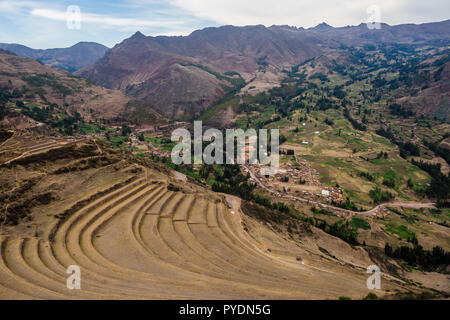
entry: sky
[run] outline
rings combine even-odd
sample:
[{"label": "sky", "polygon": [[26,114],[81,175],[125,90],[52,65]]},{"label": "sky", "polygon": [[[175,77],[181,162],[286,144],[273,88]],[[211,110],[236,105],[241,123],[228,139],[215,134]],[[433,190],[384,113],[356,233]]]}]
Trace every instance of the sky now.
[{"label": "sky", "polygon": [[450,18],[450,0],[289,0],[121,0],[117,1],[105,0],[71,0],[67,1],[29,0],[0,0],[0,43],[17,43],[39,49],[68,47],[80,41],[93,41],[112,47],[139,31],[146,35],[165,35],[172,36],[189,35],[193,30],[224,25],[234,25],[238,26],[262,24],[266,26],[277,25],[286,25],[309,28],[324,22],[336,27],[355,25],[368,21],[380,21],[392,25],[408,23],[420,23],[442,21]]}]

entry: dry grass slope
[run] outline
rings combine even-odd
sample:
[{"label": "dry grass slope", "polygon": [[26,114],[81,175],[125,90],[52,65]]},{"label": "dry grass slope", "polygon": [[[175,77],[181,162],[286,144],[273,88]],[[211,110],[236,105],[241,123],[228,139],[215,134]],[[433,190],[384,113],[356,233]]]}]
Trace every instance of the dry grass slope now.
[{"label": "dry grass slope", "polygon": [[[367,294],[365,266],[371,264],[367,255],[318,231],[304,237],[302,242],[275,231],[267,224],[242,213],[239,200],[235,200],[232,209],[227,204],[224,196],[216,194],[190,182],[179,182],[172,173],[123,155],[121,161],[85,167],[76,172],[56,170],[74,162],[69,151],[67,158],[47,159],[41,163],[31,156],[25,156],[18,162],[11,161],[0,168],[4,181],[20,165],[23,181],[25,173],[46,170],[46,174],[39,176],[38,186],[70,178],[76,189],[49,190],[56,196],[49,203],[30,208],[32,220],[20,220],[17,226],[0,226],[0,299],[314,299],[337,298],[344,295],[359,299]],[[85,158],[97,157],[99,152],[112,158],[120,156],[99,142],[98,148],[90,148],[92,141],[73,142],[72,151],[85,147],[90,153],[83,154]],[[67,275],[66,270],[71,265],[81,266],[81,290],[68,290],[66,286]],[[343,253],[340,261],[328,257],[320,252],[316,243],[326,247],[330,242],[338,246]],[[406,289],[406,284],[387,276],[383,280],[383,289],[378,294]],[[29,151],[43,148],[45,156],[62,147],[57,143],[36,140],[35,146],[28,146]],[[6,150],[14,146],[25,148],[20,140],[13,139],[0,147]],[[300,264],[294,257],[300,252],[305,258],[305,264]],[[71,201],[63,201],[68,192],[72,192]],[[350,259],[344,254],[352,255],[353,263],[341,263]],[[26,224],[37,230],[35,234],[26,229]],[[35,192],[36,185],[30,185],[27,192]],[[178,186],[172,189],[169,184]],[[11,197],[10,191],[4,193]]]}]

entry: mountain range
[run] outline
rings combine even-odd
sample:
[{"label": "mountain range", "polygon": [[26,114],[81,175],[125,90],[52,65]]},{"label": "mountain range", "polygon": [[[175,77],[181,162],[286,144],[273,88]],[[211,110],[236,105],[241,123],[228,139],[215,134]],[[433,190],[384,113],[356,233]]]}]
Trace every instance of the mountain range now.
[{"label": "mountain range", "polygon": [[[110,49],[98,43],[81,42],[69,48],[58,49],[36,50],[17,44],[0,44],[0,48],[12,52],[21,57],[35,59],[48,66],[71,72],[77,76],[86,78],[107,89],[120,90],[131,100],[142,101],[139,105],[151,114],[157,113],[174,120],[193,120],[226,96],[242,93],[255,94],[280,85],[288,72],[293,68],[314,60],[314,71],[322,62],[325,67],[322,71],[329,72],[336,64],[357,66],[358,52],[352,49],[356,47],[368,50],[375,45],[423,48],[429,46],[444,47],[450,43],[450,20],[440,22],[391,26],[381,23],[379,29],[371,29],[365,24],[335,28],[324,23],[308,29],[285,26],[266,27],[262,25],[240,27],[226,26],[197,30],[187,36],[146,36],[139,32]],[[416,96],[406,97],[400,101],[410,107],[418,110],[425,109],[440,110],[445,109],[448,102],[446,91],[448,80],[446,67],[439,80],[422,86],[417,89],[427,89]],[[225,112],[222,117],[233,117],[233,112]],[[434,93],[443,91],[438,100]]]},{"label": "mountain range", "polygon": [[390,26],[382,23],[380,29],[370,29],[364,24],[350,27],[334,28],[324,23],[309,29],[281,26],[266,27],[261,25],[241,27],[227,26],[198,30],[185,37],[145,36],[139,32],[114,47],[94,64],[76,72],[77,75],[93,80],[97,84],[112,89],[118,89],[134,97],[148,102],[157,110],[171,118],[188,120],[194,118],[228,93],[243,90],[248,92],[265,90],[280,84],[283,77],[283,72],[312,58],[344,52],[349,47],[384,43],[391,44],[419,46],[432,45],[444,45],[450,43],[450,33],[444,32],[450,28],[450,19],[442,22],[411,25]]},{"label": "mountain range", "polygon": [[[87,121],[97,122],[114,120],[128,112],[127,118],[133,117],[130,113],[134,112],[135,104],[132,99],[119,90],[112,90],[94,85],[92,81],[74,76],[70,73],[44,65],[33,59],[20,57],[8,51],[0,49],[0,105],[6,104],[9,99],[20,100],[11,106],[10,110],[19,111],[38,121],[50,124],[67,117],[79,117]],[[2,117],[3,125],[11,125],[10,121],[17,121],[14,117],[10,117],[14,120]]]},{"label": "mountain range", "polygon": [[17,44],[12,44],[0,43],[0,48],[12,52],[21,57],[34,59],[52,67],[72,72],[79,70],[95,62],[102,57],[108,49],[106,46],[93,42],[80,42],[68,48],[42,49],[33,49],[23,45]]},{"label": "mountain range", "polygon": [[[202,29],[183,37],[150,37],[138,32],[110,49],[91,43],[81,43],[67,49],[35,50],[17,44],[0,49],[0,299],[369,299],[448,299],[450,291],[450,204],[450,20],[436,23],[393,26],[380,24],[381,29],[370,29],[364,24],[336,29],[324,23],[308,29],[285,26],[228,26]],[[205,128],[235,129],[280,130],[268,139],[279,144],[279,152],[260,143],[242,148],[246,156],[252,148],[279,162],[279,169],[269,176],[263,161],[241,165],[174,163],[177,155],[190,158],[189,150],[176,148],[176,128],[192,132],[192,120],[203,120]],[[75,265],[82,269],[82,290],[68,290],[66,267]],[[369,292],[366,266],[377,266],[383,271],[382,288]],[[213,146],[204,132],[202,148],[207,154]],[[183,147],[192,145],[183,137]]]}]

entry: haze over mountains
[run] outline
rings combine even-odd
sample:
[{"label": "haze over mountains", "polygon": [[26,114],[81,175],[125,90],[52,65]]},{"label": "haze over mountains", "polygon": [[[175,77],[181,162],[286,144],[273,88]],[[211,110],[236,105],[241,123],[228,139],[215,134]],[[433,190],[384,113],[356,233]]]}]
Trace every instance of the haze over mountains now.
[{"label": "haze over mountains", "polygon": [[327,36],[331,40],[347,45],[355,45],[379,43],[423,44],[448,44],[449,37],[448,30],[450,27],[450,20],[420,24],[404,24],[393,26],[384,23],[380,23],[380,29],[370,29],[365,22],[357,26],[351,26],[334,28],[325,23],[320,24],[316,27],[305,30],[307,32],[312,32],[319,33],[323,36]]},{"label": "haze over mountains", "polygon": [[21,57],[38,60],[45,64],[53,67],[71,72],[73,72],[85,67],[95,62],[102,57],[108,49],[106,46],[93,42],[80,42],[68,48],[43,49],[34,49],[18,44],[12,44],[0,43],[0,48],[14,53]]}]

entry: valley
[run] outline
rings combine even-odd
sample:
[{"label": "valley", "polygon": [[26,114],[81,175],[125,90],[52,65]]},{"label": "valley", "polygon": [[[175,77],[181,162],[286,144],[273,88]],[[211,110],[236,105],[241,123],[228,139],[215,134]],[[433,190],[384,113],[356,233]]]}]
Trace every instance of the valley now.
[{"label": "valley", "polygon": [[[205,28],[184,37],[148,37],[139,32],[98,56],[91,64],[63,70],[53,69],[62,63],[56,54],[44,64],[20,53],[0,49],[0,299],[363,299],[372,291],[381,299],[448,299],[450,244],[450,179],[449,34],[447,21],[405,27],[384,25],[380,30],[370,30],[364,25],[336,28],[323,24],[307,29],[284,26],[261,26]],[[176,142],[170,138],[176,128],[193,129],[193,120],[202,120],[205,129],[280,129],[280,170],[273,176],[265,174],[261,163],[240,165],[174,164],[170,157]],[[83,273],[82,290],[66,290],[67,267],[79,265]],[[382,289],[371,291],[366,287],[367,267],[374,264],[382,269]]]},{"label": "valley", "polygon": [[[216,194],[192,181],[183,182],[171,171],[147,161],[128,155],[121,157],[120,152],[104,143],[86,140],[67,143],[63,146],[53,145],[39,152],[40,158],[32,154],[1,166],[2,178],[13,183],[18,178],[27,183],[4,194],[10,204],[2,227],[1,246],[2,253],[0,282],[2,297],[17,298],[74,299],[146,299],[200,298],[207,295],[211,298],[235,298],[244,299],[257,296],[261,298],[336,298],[351,291],[353,298],[361,298],[366,294],[365,281],[365,266],[372,259],[364,250],[354,248],[341,240],[338,250],[332,236],[297,219],[247,203],[229,202],[229,196]],[[385,274],[382,294],[390,296],[407,292],[421,292],[420,287]],[[69,292],[65,287],[65,269],[74,263],[83,269],[82,290]],[[284,228],[286,222],[298,230],[287,236],[277,230],[277,226]],[[12,136],[1,148],[19,147],[21,139]],[[271,219],[281,219],[282,223],[273,221],[264,223],[264,218],[255,216],[267,211]],[[295,261],[294,252],[303,256],[304,265]],[[15,220],[18,211],[23,215],[20,221]]]}]

